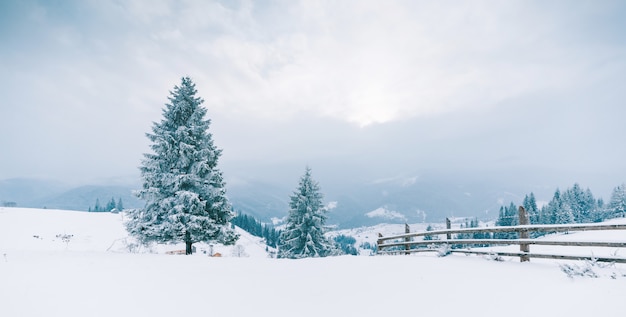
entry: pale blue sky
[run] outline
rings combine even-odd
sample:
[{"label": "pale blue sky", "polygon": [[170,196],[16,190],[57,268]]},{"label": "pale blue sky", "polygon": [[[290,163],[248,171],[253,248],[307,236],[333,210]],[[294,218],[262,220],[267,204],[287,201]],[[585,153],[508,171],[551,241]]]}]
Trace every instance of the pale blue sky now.
[{"label": "pale blue sky", "polygon": [[228,179],[269,178],[269,166],[280,166],[290,180],[298,177],[306,164],[312,165],[317,175],[371,178],[417,175],[435,171],[470,174],[476,177],[530,177],[554,187],[565,187],[574,182],[604,191],[626,181],[626,104],[626,3],[619,1],[140,1],[24,1],[0,2],[0,148],[0,179],[16,177],[60,178],[79,182],[105,178],[136,177],[141,154],[148,151],[146,136],[153,121],[158,121],[169,90],[186,74],[193,78],[211,116],[215,143],[224,150],[221,163]]}]

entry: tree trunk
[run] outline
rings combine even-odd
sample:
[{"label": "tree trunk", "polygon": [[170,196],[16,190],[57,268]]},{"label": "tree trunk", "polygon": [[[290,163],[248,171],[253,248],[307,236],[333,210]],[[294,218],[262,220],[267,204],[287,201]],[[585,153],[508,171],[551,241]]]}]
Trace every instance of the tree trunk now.
[{"label": "tree trunk", "polygon": [[185,234],[186,254],[185,252],[186,255],[191,255],[192,253],[192,243],[191,239],[190,234],[191,233],[187,232]]}]

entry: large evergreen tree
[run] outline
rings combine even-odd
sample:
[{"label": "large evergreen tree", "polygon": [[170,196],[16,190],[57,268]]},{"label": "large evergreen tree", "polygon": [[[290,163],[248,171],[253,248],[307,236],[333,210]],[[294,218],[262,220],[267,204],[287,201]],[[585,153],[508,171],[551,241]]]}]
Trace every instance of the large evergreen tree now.
[{"label": "large evergreen tree", "polygon": [[311,169],[307,167],[305,173],[301,178],[297,189],[290,197],[290,208],[286,227],[280,235],[278,256],[282,258],[291,258],[322,257],[330,255],[334,247],[324,235],[326,230],[325,223],[327,218],[326,213],[327,211],[322,202],[323,196],[320,191],[320,187],[318,183],[311,178]]},{"label": "large evergreen tree", "polygon": [[233,216],[232,207],[225,194],[225,186],[222,174],[217,165],[221,151],[214,146],[212,136],[208,131],[210,120],[205,120],[206,110],[202,105],[203,100],[196,96],[195,84],[188,77],[184,77],[180,86],[175,86],[163,111],[164,118],[158,123],[153,123],[152,132],[146,134],[152,143],[151,148],[153,152],[145,154],[140,169],[144,187],[136,192],[137,196],[146,202],[145,207],[131,211],[127,227],[129,233],[145,243],[150,242],[173,243],[184,242],[186,246],[186,253],[191,255],[193,242],[213,242],[227,244],[234,244],[239,236],[229,227],[229,221]]}]

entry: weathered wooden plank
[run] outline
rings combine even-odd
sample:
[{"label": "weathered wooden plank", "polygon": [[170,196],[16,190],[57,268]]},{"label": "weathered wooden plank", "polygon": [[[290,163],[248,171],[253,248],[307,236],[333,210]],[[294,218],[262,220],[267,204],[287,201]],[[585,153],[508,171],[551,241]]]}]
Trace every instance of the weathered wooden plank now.
[{"label": "weathered wooden plank", "polygon": [[591,260],[600,262],[621,263],[626,263],[626,258],[606,257],[580,256],[565,255],[547,254],[528,253],[516,252],[491,252],[487,251],[465,250],[451,250],[452,253],[475,254],[489,255],[493,254],[501,256],[507,256],[516,257],[527,256],[531,258],[557,259],[560,260]]},{"label": "weathered wooden plank", "polygon": [[408,252],[409,254],[412,253],[432,252],[437,251],[434,249],[423,248],[419,249],[413,249],[406,251],[408,250],[386,250],[378,251],[377,254],[382,255],[386,254],[389,255],[396,254],[400,254]]},{"label": "weathered wooden plank", "polygon": [[[605,247],[626,248],[626,242],[607,242],[585,241],[555,241],[547,240],[525,239],[455,239],[451,240],[439,240],[417,241],[412,241],[407,244],[412,245],[439,245],[437,244],[464,245],[484,244],[493,245],[521,245],[525,244],[559,246],[572,246],[595,247]],[[405,246],[407,242],[395,242],[393,243],[389,243],[379,244],[379,249],[397,246]]]},{"label": "weathered wooden plank", "polygon": [[443,234],[466,233],[482,233],[489,232],[493,233],[500,232],[517,232],[526,231],[549,232],[587,231],[604,230],[626,230],[626,224],[574,224],[552,225],[534,225],[512,226],[493,227],[473,228],[468,228],[444,230],[437,230],[411,233],[385,237],[379,237],[378,241],[382,242],[383,241],[399,239],[403,239],[407,237],[413,237],[429,235],[433,236]]},{"label": "weathered wooden plank", "polygon": [[[558,260],[591,260],[600,262],[619,263],[626,263],[626,258],[608,257],[577,256],[567,255],[545,254],[515,252],[504,252],[484,251],[472,250],[454,249],[449,251],[452,253],[470,254],[483,255],[493,255],[515,257],[527,256],[531,258],[557,259]],[[439,252],[435,249],[413,249],[408,252],[412,253],[433,252]],[[403,250],[399,250],[395,251],[379,251],[379,254],[397,254],[407,252]]]}]

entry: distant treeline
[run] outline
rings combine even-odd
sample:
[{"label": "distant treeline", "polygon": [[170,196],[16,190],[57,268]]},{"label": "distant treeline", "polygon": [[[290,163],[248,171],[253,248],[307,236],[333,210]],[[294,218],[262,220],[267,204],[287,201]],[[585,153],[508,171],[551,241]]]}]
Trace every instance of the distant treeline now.
[{"label": "distant treeline", "polygon": [[0,206],[7,207],[17,207],[17,203],[16,202],[8,201],[1,201],[0,204]]},{"label": "distant treeline", "polygon": [[[556,190],[551,201],[540,208],[538,207],[533,193],[526,195],[522,204],[529,216],[531,224],[557,224],[580,223],[600,222],[611,218],[622,217],[626,215],[626,186],[623,184],[614,188],[611,198],[608,204],[601,199],[595,199],[590,189],[583,190],[577,183],[564,191]],[[496,226],[513,226],[519,224],[518,209],[512,202],[508,207],[501,206]]]},{"label": "distant treeline", "polygon": [[[599,222],[613,218],[626,216],[626,185],[623,184],[614,188],[610,201],[606,203],[601,199],[596,199],[588,188],[583,190],[578,183],[564,191],[556,190],[551,201],[539,208],[533,193],[526,195],[521,205],[528,212],[530,224],[559,224]],[[515,226],[519,224],[518,206],[512,202],[507,206],[501,206],[495,226]],[[459,239],[518,239],[518,232],[503,232],[499,233],[462,233],[455,236]],[[474,218],[466,221],[460,228],[474,228],[479,226],[478,220]],[[534,232],[530,236],[535,237],[548,233]],[[435,239],[435,237],[426,236],[425,240]],[[434,230],[429,225],[427,231]],[[473,245],[478,247],[488,245]]]},{"label": "distant treeline", "polygon": [[123,203],[121,197],[117,201],[112,197],[105,205],[101,205],[99,199],[96,199],[95,206],[92,208],[90,205],[88,211],[91,212],[103,212],[120,211],[124,210]]},{"label": "distant treeline", "polygon": [[281,230],[276,230],[273,226],[262,223],[253,217],[245,214],[240,213],[232,219],[231,223],[241,228],[247,232],[255,236],[260,237],[265,239],[267,245],[275,248],[277,245],[280,236]]}]

